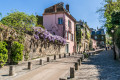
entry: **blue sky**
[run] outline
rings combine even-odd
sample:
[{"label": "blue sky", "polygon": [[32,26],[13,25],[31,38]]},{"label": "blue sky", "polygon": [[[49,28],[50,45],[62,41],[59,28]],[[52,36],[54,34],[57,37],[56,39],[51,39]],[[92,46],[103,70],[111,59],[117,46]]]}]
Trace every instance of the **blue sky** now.
[{"label": "blue sky", "polygon": [[35,14],[42,15],[44,11],[44,9],[49,7],[55,4],[60,2],[64,2],[64,5],[67,4],[71,5],[70,6],[70,12],[76,20],[81,20],[79,19],[86,21],[91,29],[91,27],[94,28],[101,27],[102,25],[99,21],[99,14],[95,12],[102,6],[101,4],[103,0],[0,0],[0,12],[2,13],[2,17],[3,17],[9,13],[12,11],[10,10],[18,10],[16,11],[24,12],[28,14]]}]

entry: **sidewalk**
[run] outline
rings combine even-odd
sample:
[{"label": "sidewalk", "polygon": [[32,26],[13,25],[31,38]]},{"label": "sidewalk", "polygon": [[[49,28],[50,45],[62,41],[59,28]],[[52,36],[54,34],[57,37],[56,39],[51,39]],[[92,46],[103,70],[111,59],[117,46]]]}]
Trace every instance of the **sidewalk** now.
[{"label": "sidewalk", "polygon": [[[39,59],[34,60],[30,61],[32,62],[32,70],[28,70],[27,67],[27,62],[26,62],[22,64],[17,65],[13,66],[15,67],[15,72],[17,73],[13,76],[8,76],[9,70],[9,66],[5,66],[4,68],[0,69],[0,72],[3,72],[1,73],[0,74],[0,80],[59,80],[60,77],[68,76],[69,75],[69,71],[70,67],[72,67],[79,57],[81,57],[81,54],[78,55],[70,56],[67,55],[67,58],[64,58],[58,59],[58,54],[57,56],[57,60],[53,60],[54,57],[52,56],[50,56],[51,62],[47,63],[49,62],[46,62],[46,57],[40,58],[45,62],[43,62],[44,64],[43,65],[39,65]],[[63,55],[62,56],[63,58]]]}]

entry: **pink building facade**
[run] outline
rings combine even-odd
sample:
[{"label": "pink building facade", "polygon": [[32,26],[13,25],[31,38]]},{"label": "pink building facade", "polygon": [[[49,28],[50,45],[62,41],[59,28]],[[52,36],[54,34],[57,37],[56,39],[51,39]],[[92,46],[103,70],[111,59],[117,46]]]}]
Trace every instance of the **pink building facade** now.
[{"label": "pink building facade", "polygon": [[97,48],[97,41],[93,39],[91,39],[92,41],[92,48],[95,49]]},{"label": "pink building facade", "polygon": [[63,4],[64,3],[59,3],[57,4],[52,6],[46,9],[45,10],[43,14],[43,25],[48,31],[54,35],[57,35],[62,37],[66,39],[67,42],[65,46],[66,49],[65,50],[66,53],[71,53],[75,52],[76,48],[75,50],[75,36],[74,38],[75,34],[75,19],[70,15],[69,10],[69,5],[66,5],[67,10],[64,9]]}]

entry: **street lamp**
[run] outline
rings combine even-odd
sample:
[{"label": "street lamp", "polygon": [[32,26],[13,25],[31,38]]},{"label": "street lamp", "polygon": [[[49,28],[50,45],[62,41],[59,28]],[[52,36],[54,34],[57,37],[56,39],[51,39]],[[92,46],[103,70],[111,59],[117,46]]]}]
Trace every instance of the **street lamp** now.
[{"label": "street lamp", "polygon": [[114,38],[114,32],[116,31],[112,30],[111,31],[113,34],[113,48],[114,56],[114,60],[116,60],[116,54],[115,49]]}]

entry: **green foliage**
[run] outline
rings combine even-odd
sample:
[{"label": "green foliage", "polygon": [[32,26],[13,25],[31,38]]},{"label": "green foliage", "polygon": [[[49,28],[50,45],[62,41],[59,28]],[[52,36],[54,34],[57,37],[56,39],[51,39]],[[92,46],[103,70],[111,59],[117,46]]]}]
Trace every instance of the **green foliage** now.
[{"label": "green foliage", "polygon": [[[120,48],[120,35],[119,37],[120,33],[120,5],[119,7],[120,3],[120,0],[105,0],[106,4],[104,5],[103,9],[99,10],[99,11],[104,13],[105,14],[101,16],[104,16],[105,20],[105,26],[107,30],[107,33],[112,36],[114,36],[114,34],[111,33],[112,28],[115,32],[115,40],[116,45]],[[108,40],[107,43],[107,44],[111,44],[113,42]]]},{"label": "green foliage", "polygon": [[2,13],[0,13],[0,17],[2,17]]},{"label": "green foliage", "polygon": [[87,39],[90,40],[91,35],[89,34],[91,33],[87,32]]},{"label": "green foliage", "polygon": [[114,11],[111,16],[112,19],[111,22],[113,25],[119,25],[120,27],[120,11]]},{"label": "green foliage", "polygon": [[106,39],[106,44],[108,45],[112,45],[112,40],[110,40]]},{"label": "green foliage", "polygon": [[0,44],[0,67],[3,67],[6,62],[7,62],[8,56],[8,50],[6,48],[7,44],[6,43],[1,41]]},{"label": "green foliage", "polygon": [[37,19],[37,24],[39,25],[43,25],[43,16],[36,15]]},{"label": "green foliage", "polygon": [[44,26],[39,24],[40,25],[36,25],[36,27],[40,27],[44,29],[46,28]]},{"label": "green foliage", "polygon": [[120,49],[120,30],[119,28],[116,32],[115,36],[116,40],[116,44]]},{"label": "green foliage", "polygon": [[14,41],[12,44],[11,50],[11,54],[10,57],[13,63],[18,64],[18,62],[22,60],[23,58],[23,52],[24,48],[23,44],[22,44],[18,42]]},{"label": "green foliage", "polygon": [[7,26],[15,28],[15,29],[20,31],[21,33],[21,31],[24,32],[31,30],[31,27],[35,25],[36,25],[37,21],[37,18],[33,15],[28,15],[23,12],[20,12],[16,11],[18,12],[9,13],[6,17],[2,18],[1,22],[5,25],[7,25]]},{"label": "green foliage", "polygon": [[86,58],[90,57],[86,54],[88,53],[83,53],[84,57]]},{"label": "green foliage", "polygon": [[106,27],[108,34],[112,35],[111,30],[112,29],[116,29],[116,26],[115,25],[111,23],[112,17],[110,16],[114,13],[112,12],[119,11],[120,10],[120,6],[118,5],[120,5],[120,1],[118,0],[105,0],[105,4],[103,8],[102,8],[97,12],[102,12],[100,13],[104,15],[101,16],[103,16],[105,24],[103,25]]},{"label": "green foliage", "polygon": [[29,58],[29,53],[25,53],[25,55],[24,56],[26,62]]},{"label": "green foliage", "polygon": [[82,35],[83,34],[81,29],[79,29],[78,31],[77,29],[77,33],[76,37],[78,42],[81,43],[81,39],[83,38]]}]

